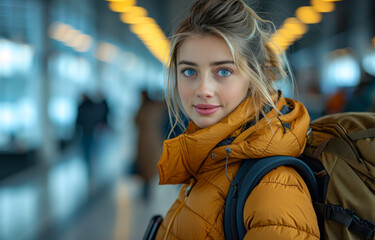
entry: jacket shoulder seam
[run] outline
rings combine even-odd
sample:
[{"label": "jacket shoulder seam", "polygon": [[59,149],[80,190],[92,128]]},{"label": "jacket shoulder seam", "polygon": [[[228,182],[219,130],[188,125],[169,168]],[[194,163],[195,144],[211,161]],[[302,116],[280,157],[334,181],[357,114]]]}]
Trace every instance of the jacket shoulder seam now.
[{"label": "jacket shoulder seam", "polygon": [[298,184],[288,184],[275,181],[262,181],[257,185],[264,184],[275,184],[291,187],[295,187],[299,188],[301,186]]},{"label": "jacket shoulder seam", "polygon": [[[302,177],[296,172],[294,168],[286,166],[281,166],[271,171],[265,175],[259,183],[259,184],[266,183],[264,184],[270,183],[279,184],[287,186],[294,186],[296,187],[303,188],[303,187],[300,181],[300,177],[302,180]],[[287,183],[292,181],[282,181],[279,179],[274,179],[270,180],[270,175],[272,172],[277,171],[277,170],[288,175],[289,176],[296,180],[292,182],[294,183]],[[281,170],[281,169],[279,168],[283,167],[285,168]],[[264,180],[268,178],[269,180]]]}]

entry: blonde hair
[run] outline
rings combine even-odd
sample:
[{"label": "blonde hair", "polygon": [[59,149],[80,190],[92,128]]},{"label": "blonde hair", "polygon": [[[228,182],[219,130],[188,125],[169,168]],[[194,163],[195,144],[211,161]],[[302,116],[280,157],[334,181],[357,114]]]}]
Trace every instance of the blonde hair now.
[{"label": "blonde hair", "polygon": [[169,56],[169,63],[166,87],[166,101],[172,126],[169,136],[177,125],[178,126],[185,128],[181,113],[185,114],[177,88],[177,70],[176,61],[178,50],[186,40],[193,36],[200,35],[213,35],[222,38],[226,43],[230,49],[234,61],[239,70],[249,76],[250,80],[250,90],[249,94],[252,100],[252,105],[257,122],[260,114],[266,115],[262,109],[264,105],[268,105],[276,109],[275,105],[276,101],[275,97],[276,91],[273,85],[274,81],[284,77],[287,75],[284,67],[287,63],[284,54],[278,54],[271,42],[271,35],[275,30],[274,26],[271,22],[261,18],[249,7],[241,0],[197,0],[192,6],[190,10],[189,15],[176,30],[175,34],[171,36],[171,48]]}]

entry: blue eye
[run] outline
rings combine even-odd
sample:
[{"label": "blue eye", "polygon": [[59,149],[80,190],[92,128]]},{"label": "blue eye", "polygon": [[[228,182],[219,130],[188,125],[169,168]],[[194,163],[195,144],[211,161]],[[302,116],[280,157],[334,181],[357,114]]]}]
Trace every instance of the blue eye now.
[{"label": "blue eye", "polygon": [[229,76],[232,72],[230,70],[226,69],[221,69],[218,71],[218,75],[222,77],[224,77]]},{"label": "blue eye", "polygon": [[185,76],[189,77],[194,76],[196,72],[194,71],[196,70],[190,69],[186,69],[182,71],[182,74]]}]

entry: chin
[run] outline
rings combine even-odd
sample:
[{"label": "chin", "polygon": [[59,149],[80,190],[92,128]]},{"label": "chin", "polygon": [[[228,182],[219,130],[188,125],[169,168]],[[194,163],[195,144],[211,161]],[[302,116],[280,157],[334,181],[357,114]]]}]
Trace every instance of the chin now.
[{"label": "chin", "polygon": [[217,122],[207,121],[194,121],[196,125],[200,128],[206,128],[216,123]]}]

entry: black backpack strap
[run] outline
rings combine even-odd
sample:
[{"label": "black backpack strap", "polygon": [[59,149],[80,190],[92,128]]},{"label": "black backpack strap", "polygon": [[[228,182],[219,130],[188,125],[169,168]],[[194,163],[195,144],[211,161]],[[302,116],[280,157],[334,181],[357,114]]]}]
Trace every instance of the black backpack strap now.
[{"label": "black backpack strap", "polygon": [[316,181],[313,173],[305,163],[299,159],[287,156],[275,156],[261,159],[254,159],[244,160],[233,181],[227,195],[224,217],[224,225],[225,239],[243,239],[246,233],[243,216],[243,212],[246,201],[251,192],[265,175],[272,170],[280,166],[291,166],[297,171],[304,180],[309,190],[313,201],[317,201],[318,193]]},{"label": "black backpack strap", "polygon": [[314,202],[314,207],[316,212],[325,218],[325,219],[332,220],[343,225],[349,229],[349,230],[354,231],[362,235],[366,240],[370,240],[374,239],[375,235],[375,224],[368,220],[362,219],[357,216],[353,210],[348,209],[344,209],[343,207],[336,205],[320,203]]}]

